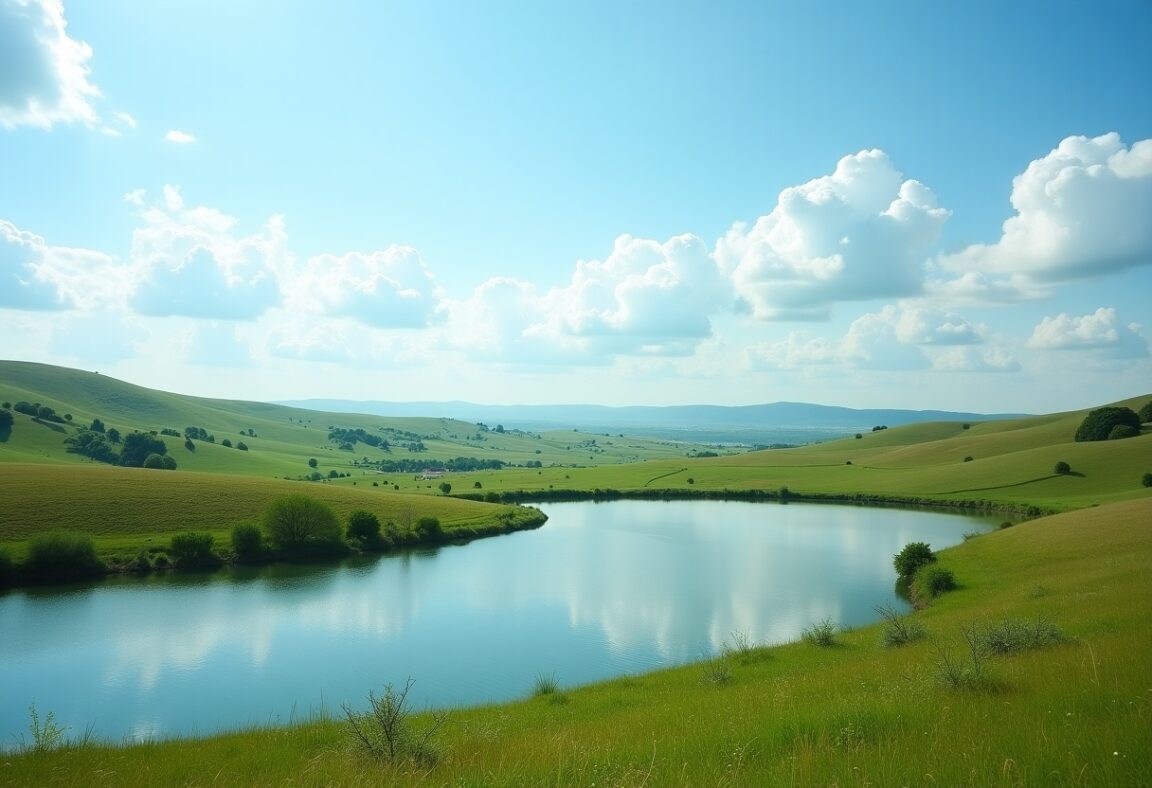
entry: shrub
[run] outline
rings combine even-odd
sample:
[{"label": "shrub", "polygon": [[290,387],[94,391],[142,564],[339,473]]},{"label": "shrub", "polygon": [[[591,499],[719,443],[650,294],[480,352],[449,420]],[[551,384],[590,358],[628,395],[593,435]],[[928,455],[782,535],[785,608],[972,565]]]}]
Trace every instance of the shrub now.
[{"label": "shrub", "polygon": [[731,668],[724,659],[713,659],[704,663],[701,679],[702,683],[718,686],[730,683],[733,679],[733,674]]},{"label": "shrub", "polygon": [[410,761],[422,766],[433,766],[441,757],[434,739],[447,718],[443,713],[434,714],[431,724],[419,731],[413,728],[406,698],[414,681],[409,677],[403,689],[397,690],[390,684],[386,685],[383,695],[378,697],[373,692],[369,692],[369,711],[364,713],[355,712],[346,703],[343,708],[348,735],[355,749],[373,758],[395,762]]},{"label": "shrub", "polygon": [[342,530],[335,514],[328,505],[301,494],[293,494],[271,501],[263,515],[263,527],[272,546],[282,551],[299,553],[331,551],[342,544]]},{"label": "shrub", "polygon": [[913,542],[907,544],[901,551],[893,557],[893,564],[900,578],[911,578],[920,567],[935,561],[936,557],[929,544],[922,542]]},{"label": "shrub", "polygon": [[975,459],[973,457],[969,455],[970,456],[965,456],[963,460],[965,462],[971,462]]},{"label": "shrub", "polygon": [[354,539],[366,543],[374,543],[379,541],[381,525],[376,515],[367,511],[359,510],[354,512],[349,516],[346,534],[349,539]]},{"label": "shrub", "polygon": [[1057,475],[1067,475],[1071,473],[1071,468],[1070,464],[1064,461],[1058,461],[1054,467],[1054,473]]},{"label": "shrub", "polygon": [[418,519],[415,525],[415,533],[418,540],[428,542],[440,540],[444,535],[444,530],[438,518],[427,516]]},{"label": "shrub", "polygon": [[882,644],[888,647],[900,646],[926,638],[926,632],[922,624],[908,616],[899,613],[889,606],[878,606],[874,609],[881,615],[884,621],[884,628],[882,634]]},{"label": "shrub", "polygon": [[1079,442],[1092,441],[1099,441],[1108,439],[1113,429],[1119,425],[1129,425],[1139,431],[1140,425],[1140,417],[1129,408],[1111,406],[1092,410],[1083,420],[1075,435],[1075,441]]},{"label": "shrub", "polygon": [[1142,478],[1142,485],[1147,488],[1152,486],[1152,473],[1145,473]]},{"label": "shrub", "polygon": [[221,441],[221,446],[228,448],[232,448],[233,445],[230,439],[226,438]]},{"label": "shrub", "polygon": [[261,555],[264,549],[263,535],[259,527],[253,523],[244,522],[235,524],[231,531],[231,543],[233,551],[238,560],[245,561],[254,559]]},{"label": "shrub", "polygon": [[29,542],[28,553],[24,563],[25,570],[35,576],[62,577],[79,577],[97,575],[104,571],[104,567],[97,557],[93,540],[90,535],[64,532],[49,532],[34,536]]},{"label": "shrub", "polygon": [[14,424],[14,417],[10,410],[4,409],[0,409],[0,430],[6,430],[11,428]]},{"label": "shrub", "polygon": [[804,640],[814,645],[822,647],[830,647],[835,645],[835,628],[832,622],[828,617],[804,630],[802,636]]},{"label": "shrub", "polygon": [[0,549],[0,587],[4,587],[13,583],[15,579],[15,566],[9,554],[6,550]]},{"label": "shrub", "polygon": [[940,567],[930,566],[924,566],[915,574],[912,584],[912,597],[919,604],[924,604],[946,591],[953,590],[956,584],[953,573],[949,570]]},{"label": "shrub", "polygon": [[245,442],[241,441],[236,444],[237,450],[243,451],[247,451],[250,449]]},{"label": "shrub", "polygon": [[1140,428],[1127,424],[1118,424],[1112,428],[1108,435],[1108,440],[1114,440],[1130,438],[1139,436],[1140,432]]},{"label": "shrub", "polygon": [[1151,400],[1139,409],[1138,416],[1142,423],[1147,423],[1152,422],[1152,400]]},{"label": "shrub", "polygon": [[169,553],[177,567],[202,567],[219,565],[220,560],[213,551],[214,543],[213,534],[189,532],[175,535],[170,539]]},{"label": "shrub", "polygon": [[452,485],[447,482],[441,482],[438,486],[442,494],[446,496],[450,494],[452,489]]},{"label": "shrub", "polygon": [[1058,644],[1065,641],[1064,635],[1056,625],[1046,619],[1040,618],[1030,621],[1006,618],[997,623],[977,628],[977,637],[980,645],[987,654],[1011,654]]}]

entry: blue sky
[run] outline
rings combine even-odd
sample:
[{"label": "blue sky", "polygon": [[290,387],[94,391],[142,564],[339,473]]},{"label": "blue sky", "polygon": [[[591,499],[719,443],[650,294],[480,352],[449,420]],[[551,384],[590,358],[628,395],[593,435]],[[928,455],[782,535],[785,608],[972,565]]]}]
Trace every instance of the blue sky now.
[{"label": "blue sky", "polygon": [[851,406],[1036,412],[1083,407],[1151,391],[1152,274],[1152,7],[1147,3],[705,2],[181,2],[0,0],[0,335],[5,357],[86,368],[166,390],[231,398],[457,399],[491,403],[742,404],[788,400]]}]

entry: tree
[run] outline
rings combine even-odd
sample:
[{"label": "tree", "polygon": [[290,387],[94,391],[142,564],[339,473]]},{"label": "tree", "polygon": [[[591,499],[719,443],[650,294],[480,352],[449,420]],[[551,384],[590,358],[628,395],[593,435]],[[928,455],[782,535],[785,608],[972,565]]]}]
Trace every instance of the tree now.
[{"label": "tree", "polygon": [[0,409],[0,430],[10,429],[14,423],[14,417],[11,411],[4,409]]},{"label": "tree", "polygon": [[1058,475],[1067,475],[1072,472],[1069,463],[1062,461],[1058,461],[1054,467],[1054,473]]},{"label": "tree", "polygon": [[94,432],[103,433],[105,432],[105,426],[103,422],[98,418],[94,418],[88,429]]},{"label": "tree", "polygon": [[929,544],[922,542],[913,542],[907,544],[900,553],[896,554],[893,559],[894,566],[899,576],[906,579],[912,577],[920,567],[936,561],[936,557]]},{"label": "tree", "polygon": [[263,527],[273,547],[289,552],[304,552],[329,550],[341,544],[342,530],[335,514],[328,505],[303,494],[293,494],[273,500],[265,510],[263,516]]},{"label": "tree", "polygon": [[248,451],[249,447],[242,440],[236,444],[236,448],[241,451]]},{"label": "tree", "polygon": [[316,469],[318,466],[318,461],[314,458],[310,458],[307,463],[310,468]]},{"label": "tree", "polygon": [[224,438],[221,445],[227,448],[232,448],[232,443],[230,439]]},{"label": "tree", "polygon": [[143,468],[150,469],[175,470],[176,466],[175,460],[169,456],[153,453],[147,456],[142,465]]},{"label": "tree", "polygon": [[97,432],[83,431],[74,436],[65,439],[66,451],[70,453],[76,453],[94,460],[111,464],[116,464],[120,458],[110,444],[106,436]]},{"label": "tree", "polygon": [[151,435],[145,433],[133,432],[124,438],[120,458],[120,464],[127,467],[142,467],[150,454],[164,455],[168,452],[163,441]]},{"label": "tree", "polygon": [[1152,399],[1139,409],[1138,415],[1142,423],[1147,423],[1152,422]]},{"label": "tree", "polygon": [[439,484],[439,488],[443,495],[447,495],[451,493],[452,488],[451,484],[447,482],[443,482]]},{"label": "tree", "polygon": [[1118,424],[1112,428],[1108,435],[1108,440],[1115,440],[1136,437],[1140,435],[1140,429],[1129,424]]},{"label": "tree", "polygon": [[1152,473],[1145,473],[1142,478],[1142,485],[1147,488],[1152,487]]},{"label": "tree", "polygon": [[106,433],[108,440],[113,443],[117,444],[121,442],[121,433],[115,428],[109,428]]},{"label": "tree", "polygon": [[1121,425],[1128,425],[1134,428],[1138,432],[1140,428],[1140,417],[1128,407],[1114,407],[1110,406],[1093,410],[1083,420],[1075,435],[1075,441],[1079,442],[1107,440],[1115,427]]},{"label": "tree", "polygon": [[376,515],[364,510],[353,511],[349,518],[346,532],[348,539],[355,539],[365,543],[376,542],[380,536],[381,525]]}]

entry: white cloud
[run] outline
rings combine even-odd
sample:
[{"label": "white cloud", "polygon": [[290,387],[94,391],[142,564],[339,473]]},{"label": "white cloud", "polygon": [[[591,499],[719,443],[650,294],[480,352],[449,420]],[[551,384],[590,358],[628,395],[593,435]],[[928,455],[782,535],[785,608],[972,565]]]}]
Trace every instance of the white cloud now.
[{"label": "white cloud", "polygon": [[836,344],[825,339],[811,336],[805,332],[791,332],[787,338],[777,342],[749,347],[745,352],[745,358],[748,366],[752,369],[770,369],[791,370],[804,369],[819,365],[835,364],[839,361],[839,350]]},{"label": "white cloud", "polygon": [[55,288],[39,274],[38,264],[42,259],[46,248],[43,238],[22,230],[7,221],[0,220],[0,307],[28,310],[51,310],[65,307]]},{"label": "white cloud", "polygon": [[98,88],[89,81],[91,49],[87,44],[68,37],[62,3],[57,0],[0,0],[0,125],[10,129],[24,125],[47,129],[58,123],[82,122],[94,125],[98,117],[90,101],[100,95]]},{"label": "white cloud", "polygon": [[183,145],[195,143],[197,140],[195,136],[189,133],[179,130],[172,129],[166,132],[165,137],[165,141]]},{"label": "white cloud", "polygon": [[901,342],[909,344],[943,346],[977,344],[985,341],[986,327],[979,325],[974,325],[958,314],[929,307],[907,307],[902,310],[896,325],[896,335]]},{"label": "white cloud", "polygon": [[852,365],[863,369],[895,371],[924,369],[930,366],[929,358],[916,346],[901,340],[898,330],[902,313],[894,306],[884,306],[880,313],[868,313],[859,317],[851,323],[839,347],[839,356]]},{"label": "white cloud", "polygon": [[123,271],[118,270],[114,258],[91,250],[51,246],[41,237],[18,228],[9,222],[0,219],[0,306],[28,310],[60,310],[72,308],[88,309],[119,300],[125,284]]},{"label": "white cloud", "polygon": [[1004,222],[1001,240],[991,245],[974,245],[957,254],[941,257],[939,263],[944,269],[959,272],[977,271],[1000,275],[1022,275],[1035,282],[1059,282],[1152,264],[1152,138],[1126,147],[1115,132],[1096,137],[1068,137],[1046,156],[1033,162],[1014,180],[1011,201],[1016,214]]},{"label": "white cloud", "polygon": [[[203,206],[187,207],[178,189],[167,185],[164,190],[164,205],[147,205],[139,212],[144,225],[133,232],[132,263],[136,285],[129,304],[140,313],[153,316],[174,315],[215,319],[247,320],[255,318],[280,301],[279,271],[287,265],[284,247],[286,237],[282,217],[271,217],[261,233],[237,238],[234,233],[235,220],[213,208]],[[139,203],[144,201],[142,196],[134,195]]]},{"label": "white cloud", "polygon": [[998,348],[961,347],[944,348],[932,355],[932,367],[934,371],[949,372],[1011,373],[1019,372],[1022,368],[1019,362],[1005,350]]},{"label": "white cloud", "polygon": [[868,150],[841,159],[834,173],[782,191],[772,212],[759,218],[751,228],[737,223],[716,245],[716,260],[731,274],[738,296],[749,306],[756,317],[769,320],[826,319],[834,302],[912,295],[920,291],[924,277],[923,262],[950,212],[937,207],[933,191],[915,180],[905,180],[882,150]]},{"label": "white cloud", "polygon": [[1055,317],[1044,317],[1034,330],[1028,343],[1029,347],[1042,350],[1108,350],[1116,357],[1137,358],[1149,355],[1147,342],[1142,335],[1141,327],[1137,324],[1122,325],[1115,309],[1100,307],[1093,314],[1076,317],[1061,313]]},{"label": "white cloud", "polygon": [[416,248],[394,245],[384,250],[368,253],[350,252],[340,256],[325,254],[311,258],[292,285],[294,302],[313,312],[336,317],[349,317],[376,328],[421,328],[437,320],[441,297],[435,279],[424,263]]},{"label": "white cloud", "polygon": [[468,300],[451,304],[452,320],[448,335],[451,345],[515,363],[601,365],[620,355],[689,356],[701,341],[712,335],[711,315],[727,307],[731,301],[730,287],[702,241],[694,235],[681,235],[662,242],[625,235],[616,238],[612,252],[602,261],[578,261],[568,285],[541,293],[530,284],[497,276],[480,285]]}]

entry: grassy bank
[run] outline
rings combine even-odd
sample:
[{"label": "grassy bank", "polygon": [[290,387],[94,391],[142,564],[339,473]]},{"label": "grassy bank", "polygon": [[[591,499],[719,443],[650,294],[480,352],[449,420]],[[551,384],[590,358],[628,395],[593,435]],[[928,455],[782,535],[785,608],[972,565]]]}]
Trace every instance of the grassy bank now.
[{"label": "grassy bank", "polygon": [[258,521],[265,507],[278,497],[301,492],[330,506],[341,520],[357,509],[373,512],[382,523],[393,522],[406,530],[421,517],[435,517],[443,524],[446,539],[468,539],[538,525],[538,513],[523,507],[475,502],[451,497],[404,494],[386,488],[339,486],[216,474],[150,470],[91,464],[75,467],[9,463],[0,477],[0,548],[17,561],[23,559],[31,537],[48,530],[93,536],[98,557],[112,566],[128,562],[141,551],[156,552],[167,548],[173,536],[190,531],[211,534],[220,547],[229,550],[232,526],[237,523]]},{"label": "grassy bank", "polygon": [[[429,767],[383,765],[351,751],[341,723],[322,719],[281,728],[130,746],[84,746],[50,753],[10,755],[0,760],[0,785],[379,784],[394,782],[433,785],[815,785],[1143,785],[1152,771],[1148,732],[1152,727],[1152,696],[1148,681],[1152,638],[1145,624],[1152,613],[1152,583],[1146,571],[1152,556],[1152,498],[1047,517],[974,539],[942,553],[940,563],[953,571],[962,586],[915,615],[930,638],[898,648],[883,647],[880,625],[837,635],[837,645],[826,649],[804,642],[727,656],[728,681],[708,682],[715,666],[697,665],[575,689],[563,689],[518,703],[452,712],[441,736],[439,764]],[[962,658],[965,631],[972,625],[1005,619],[1047,621],[1061,629],[1063,643],[986,660],[982,681],[971,688],[955,689],[940,677],[941,655]]]}]

